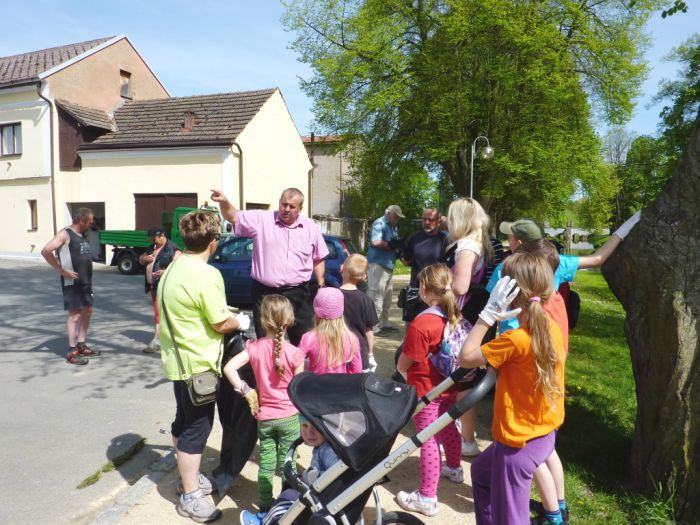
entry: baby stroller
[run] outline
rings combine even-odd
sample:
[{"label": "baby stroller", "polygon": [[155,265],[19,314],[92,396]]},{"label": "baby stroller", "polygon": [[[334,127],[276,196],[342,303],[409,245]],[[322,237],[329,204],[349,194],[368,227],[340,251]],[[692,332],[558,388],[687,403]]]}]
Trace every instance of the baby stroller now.
[{"label": "baby stroller", "polygon": [[362,512],[373,492],[377,511],[375,525],[390,524],[418,525],[424,523],[412,514],[404,512],[382,512],[375,486],[386,480],[386,475],[409,456],[426,441],[470,408],[488,392],[495,382],[496,372],[490,368],[485,376],[468,395],[459,401],[436,421],[391,452],[393,444],[399,432],[415,413],[423,408],[467,373],[466,369],[459,369],[421,399],[417,399],[414,386],[380,378],[374,374],[324,374],[302,373],[292,380],[288,388],[290,398],[299,411],[323,436],[341,459],[309,485],[296,472],[293,456],[296,449],[302,442],[301,438],[294,442],[287,453],[284,468],[285,479],[300,495],[277,520],[280,525],[361,524]]}]

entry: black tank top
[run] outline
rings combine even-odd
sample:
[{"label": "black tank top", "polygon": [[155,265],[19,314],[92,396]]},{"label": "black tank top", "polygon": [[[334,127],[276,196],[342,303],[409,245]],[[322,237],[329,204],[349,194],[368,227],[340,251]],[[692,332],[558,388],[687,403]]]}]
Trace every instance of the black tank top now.
[{"label": "black tank top", "polygon": [[66,227],[65,230],[69,237],[69,242],[63,245],[58,252],[59,260],[62,268],[67,270],[76,272],[79,276],[74,280],[65,278],[61,275],[62,286],[70,286],[74,284],[85,286],[90,286],[92,278],[92,263],[93,261],[89,243],[86,238],[78,234],[71,227]]}]

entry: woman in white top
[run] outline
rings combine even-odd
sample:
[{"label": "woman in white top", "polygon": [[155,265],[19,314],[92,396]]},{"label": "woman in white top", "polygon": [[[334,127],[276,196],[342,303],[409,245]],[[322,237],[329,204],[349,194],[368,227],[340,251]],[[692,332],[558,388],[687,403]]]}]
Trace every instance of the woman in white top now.
[{"label": "woman in white top", "polygon": [[[460,198],[455,200],[450,204],[447,217],[449,243],[447,250],[447,254],[455,247],[454,263],[452,267],[453,277],[453,291],[462,310],[470,298],[470,287],[472,283],[479,282],[494,255],[488,232],[490,219],[480,204],[472,198]],[[476,405],[461,417],[462,451],[463,456],[471,457],[480,454],[475,438]],[[467,394],[469,389],[460,392],[459,399]]]}]

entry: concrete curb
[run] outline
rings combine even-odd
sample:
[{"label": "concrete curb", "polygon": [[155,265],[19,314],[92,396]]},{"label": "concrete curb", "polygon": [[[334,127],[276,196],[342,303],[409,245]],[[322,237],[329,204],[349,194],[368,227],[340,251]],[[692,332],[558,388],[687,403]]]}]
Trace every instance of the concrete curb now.
[{"label": "concrete curb", "polygon": [[139,503],[139,501],[156,488],[161,479],[177,465],[175,450],[173,450],[152,464],[149,468],[149,472],[145,474],[135,483],[118,496],[112,506],[97,516],[89,525],[114,525],[120,522],[127,512]]}]

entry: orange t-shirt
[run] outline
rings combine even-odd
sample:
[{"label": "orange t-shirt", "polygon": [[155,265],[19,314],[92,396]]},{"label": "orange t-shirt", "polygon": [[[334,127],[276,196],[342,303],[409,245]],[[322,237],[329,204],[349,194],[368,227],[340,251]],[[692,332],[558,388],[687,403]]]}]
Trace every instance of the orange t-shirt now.
[{"label": "orange t-shirt", "polygon": [[[529,440],[546,435],[560,427],[564,420],[564,399],[562,395],[556,400],[554,411],[550,408],[541,386],[536,387],[537,373],[534,355],[531,350],[531,336],[522,328],[508,331],[481,347],[482,352],[490,365],[498,370],[495,395],[492,434],[494,439],[511,447],[522,448]],[[561,390],[564,391],[564,355],[561,331],[553,321],[550,325],[551,335],[560,357],[561,363],[557,368],[557,377]]]},{"label": "orange t-shirt", "polygon": [[555,291],[548,301],[543,303],[543,308],[561,330],[565,356],[568,355],[569,345],[569,326],[566,305],[563,297],[559,292]]}]

